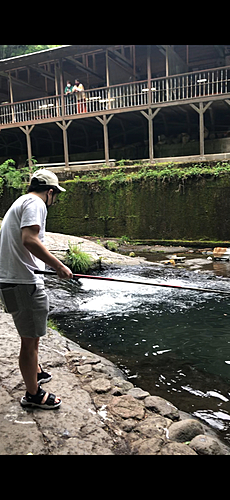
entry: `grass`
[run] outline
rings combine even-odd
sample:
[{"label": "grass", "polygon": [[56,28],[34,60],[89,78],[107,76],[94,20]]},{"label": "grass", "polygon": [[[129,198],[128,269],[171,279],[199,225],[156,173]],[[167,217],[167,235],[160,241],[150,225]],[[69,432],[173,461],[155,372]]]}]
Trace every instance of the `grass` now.
[{"label": "grass", "polygon": [[78,245],[73,245],[72,246],[70,242],[68,243],[69,247],[68,252],[65,260],[65,264],[70,267],[73,273],[78,273],[85,274],[89,269],[92,263],[89,255],[81,250]]},{"label": "grass", "polygon": [[120,167],[110,173],[104,173],[100,170],[91,172],[81,177],[77,176],[74,178],[75,182],[85,182],[89,183],[100,182],[107,182],[110,186],[115,183],[127,183],[148,179],[159,180],[163,182],[173,180],[183,181],[189,178],[195,177],[210,176],[217,177],[224,174],[230,174],[230,163],[226,162],[212,162],[212,164],[199,163],[193,164],[160,163],[153,165],[147,164],[143,165],[137,162],[132,167],[140,167],[134,171],[127,172],[127,168],[123,167],[123,162],[118,162]]}]

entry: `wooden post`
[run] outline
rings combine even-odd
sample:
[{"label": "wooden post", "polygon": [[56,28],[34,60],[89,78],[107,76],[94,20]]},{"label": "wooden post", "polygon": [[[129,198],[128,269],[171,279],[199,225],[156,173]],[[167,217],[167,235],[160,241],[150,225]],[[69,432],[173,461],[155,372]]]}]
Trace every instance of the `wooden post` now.
[{"label": "wooden post", "polygon": [[148,109],[148,115],[145,111],[141,111],[141,112],[145,117],[148,121],[148,125],[149,143],[149,155],[150,163],[153,163],[154,157],[154,150],[153,131],[153,120],[154,118],[160,110],[160,108],[156,108],[154,112],[153,112],[151,108]]},{"label": "wooden post", "polygon": [[64,153],[65,169],[68,169],[69,167],[69,158],[68,147],[68,143],[67,132],[66,127],[63,127],[63,137]]},{"label": "wooden post", "polygon": [[54,65],[55,75],[55,95],[57,96],[59,94],[58,87],[58,83],[59,67],[57,66],[58,64],[59,63],[55,61]]},{"label": "wooden post", "polygon": [[109,77],[109,67],[108,54],[108,50],[106,50],[106,85],[108,88],[110,84]]},{"label": "wooden post", "polygon": [[200,152],[201,160],[204,155],[204,114],[209,107],[212,103],[212,101],[209,101],[204,108],[204,103],[202,102],[199,103],[199,109],[195,104],[191,103],[190,102],[190,106],[199,114],[199,128],[200,148]]},{"label": "wooden post", "polygon": [[[13,94],[12,81],[11,74],[9,71],[9,86],[10,96],[10,100],[11,104],[14,104],[13,103]],[[14,106],[12,105],[12,122],[14,123],[15,121]]]},{"label": "wooden post", "polygon": [[[55,74],[55,95],[57,96],[59,95],[59,91],[58,80],[60,80],[59,72],[60,74],[59,68],[59,64],[56,60],[54,64]],[[59,117],[61,113],[60,111],[59,102],[59,98],[56,98],[56,116]],[[63,98],[64,100],[64,97]]]},{"label": "wooden post", "polygon": [[24,132],[26,136],[27,145],[27,149],[28,159],[30,172],[32,175],[32,154],[31,141],[30,134],[33,129],[35,125],[32,125],[30,128],[27,124],[26,127],[26,128],[20,126],[19,128]]},{"label": "wooden post", "polygon": [[61,99],[61,108],[62,110],[61,113],[63,117],[65,115],[64,104],[64,88],[63,77],[62,62],[62,58],[60,61],[60,83]]},{"label": "wooden post", "polygon": [[110,118],[106,118],[106,115],[103,115],[103,119],[100,117],[96,117],[97,120],[103,125],[104,141],[105,160],[107,166],[109,166],[109,146],[108,133],[108,129],[107,125],[114,115],[113,114],[108,117]]},{"label": "wooden post", "polygon": [[169,69],[169,47],[170,46],[166,45],[166,78],[167,76],[166,81],[166,99],[168,102],[169,98],[169,87],[168,83]]},{"label": "wooden post", "polygon": [[148,87],[148,101],[149,107],[151,104],[151,45],[148,45],[147,48],[147,69]]},{"label": "wooden post", "polygon": [[203,157],[204,155],[204,115],[203,106],[203,102],[200,102],[199,105],[200,110],[199,111],[199,126],[200,144],[200,156]]},{"label": "wooden post", "polygon": [[103,115],[103,124],[104,140],[105,158],[106,165],[109,165],[109,148],[108,135],[108,131],[106,115]]},{"label": "wooden post", "polygon": [[[106,50],[106,85],[108,88],[110,84],[109,73],[109,61],[108,50]],[[107,93],[108,103],[108,109],[111,109],[110,94],[110,89],[108,89],[108,95]]]},{"label": "wooden post", "polygon": [[68,143],[67,130],[69,126],[72,122],[72,120],[69,120],[69,121],[67,124],[64,119],[61,125],[60,121],[55,123],[62,129],[63,133],[63,138],[64,156],[65,166],[65,170],[69,170],[69,158],[68,147]]}]

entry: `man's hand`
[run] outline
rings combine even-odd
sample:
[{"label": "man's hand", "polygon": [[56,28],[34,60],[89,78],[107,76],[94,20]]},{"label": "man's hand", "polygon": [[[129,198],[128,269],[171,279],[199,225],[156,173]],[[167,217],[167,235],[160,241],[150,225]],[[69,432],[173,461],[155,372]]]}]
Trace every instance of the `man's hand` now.
[{"label": "man's hand", "polygon": [[63,266],[59,266],[56,270],[58,277],[64,279],[69,279],[73,278],[73,274],[71,270],[66,266],[62,265]]}]

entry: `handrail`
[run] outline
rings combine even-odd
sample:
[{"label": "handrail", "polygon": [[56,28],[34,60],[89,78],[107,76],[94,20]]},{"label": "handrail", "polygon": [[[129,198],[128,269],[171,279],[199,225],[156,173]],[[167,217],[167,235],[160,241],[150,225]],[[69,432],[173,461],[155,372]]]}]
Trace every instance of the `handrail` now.
[{"label": "handrail", "polygon": [[146,108],[150,105],[168,103],[174,101],[193,100],[200,97],[222,95],[230,93],[230,66],[225,66],[219,68],[207,69],[174,75],[152,78],[150,82],[151,88],[148,87],[149,83],[148,80],[135,81],[114,85],[85,90],[80,92],[62,95],[49,96],[10,103],[2,103],[0,106],[0,127],[6,125],[17,123],[40,121],[55,121],[56,118],[65,117],[76,115],[88,115],[86,113],[101,114],[106,110],[116,110],[127,108],[139,109],[138,107]]}]

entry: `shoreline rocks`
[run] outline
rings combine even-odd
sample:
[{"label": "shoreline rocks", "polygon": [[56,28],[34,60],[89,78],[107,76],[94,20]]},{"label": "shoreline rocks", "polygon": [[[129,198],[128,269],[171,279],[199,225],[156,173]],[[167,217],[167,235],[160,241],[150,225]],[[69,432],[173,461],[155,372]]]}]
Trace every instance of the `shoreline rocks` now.
[{"label": "shoreline rocks", "polygon": [[50,383],[43,387],[63,398],[61,408],[54,411],[22,409],[19,402],[26,390],[18,366],[18,357],[20,341],[10,315],[0,312],[0,430],[1,434],[0,455],[8,454],[77,455],[230,455],[230,449],[209,431],[208,427],[180,411],[171,403],[162,398],[150,394],[125,379],[123,374],[114,364],[102,357],[85,350],[62,336],[56,331],[48,328],[47,335],[40,339],[40,361],[45,369],[52,372],[53,377]]},{"label": "shoreline rocks", "polygon": [[114,265],[118,266],[129,265],[139,265],[144,264],[151,265],[151,262],[147,262],[144,258],[140,257],[131,257],[116,253],[117,252],[112,252],[103,246],[96,243],[85,238],[81,237],[62,234],[49,232],[45,232],[45,244],[49,251],[62,261],[68,248],[68,242],[74,245],[79,245],[82,252],[86,252],[90,256],[92,263],[91,268],[100,268],[101,266],[106,267]]}]

